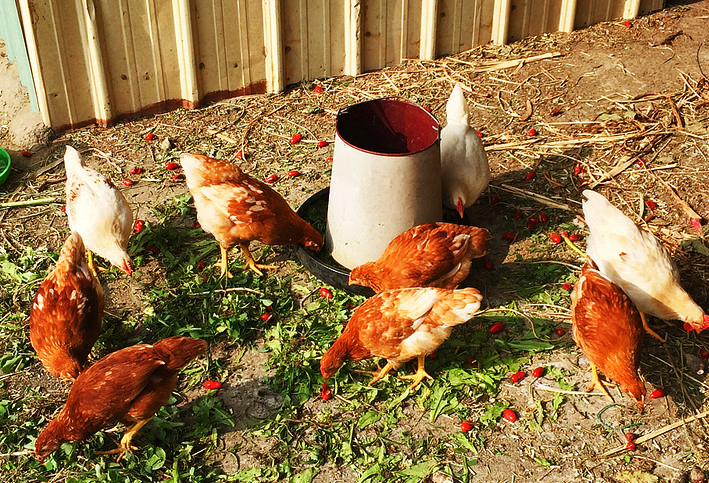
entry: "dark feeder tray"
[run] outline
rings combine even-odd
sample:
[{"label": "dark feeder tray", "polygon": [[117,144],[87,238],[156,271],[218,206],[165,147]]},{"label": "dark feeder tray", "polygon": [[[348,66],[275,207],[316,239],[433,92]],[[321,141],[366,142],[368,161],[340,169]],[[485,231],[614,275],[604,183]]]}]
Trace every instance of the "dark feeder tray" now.
[{"label": "dark feeder tray", "polygon": [[[338,264],[333,259],[330,264],[322,260],[322,254],[330,254],[329,246],[324,246],[321,252],[315,252],[307,249],[297,244],[296,255],[305,268],[316,277],[326,283],[336,288],[367,297],[374,295],[374,291],[368,287],[348,284],[350,270]],[[310,197],[298,208],[297,213],[301,218],[306,219],[309,211],[324,200],[326,206],[328,201],[330,188],[328,187],[317,192]],[[467,215],[461,220],[456,211],[443,207],[443,221],[457,224],[470,225]]]},{"label": "dark feeder tray", "polygon": [[[367,297],[374,295],[374,291],[368,287],[356,285],[348,285],[348,281],[350,270],[338,264],[333,260],[330,264],[322,260],[322,254],[330,254],[330,248],[325,245],[319,253],[306,249],[301,245],[297,245],[296,255],[305,268],[316,277],[326,283],[336,288],[341,289],[357,295],[361,295]],[[327,205],[330,187],[319,191],[306,200],[297,210],[297,214],[303,219],[307,219],[307,214],[316,204],[324,200]]]}]

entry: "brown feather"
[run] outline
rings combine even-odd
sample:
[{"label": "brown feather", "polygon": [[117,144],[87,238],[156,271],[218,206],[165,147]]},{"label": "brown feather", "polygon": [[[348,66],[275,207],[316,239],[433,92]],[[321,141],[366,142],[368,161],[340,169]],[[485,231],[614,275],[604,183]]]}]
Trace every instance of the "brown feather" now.
[{"label": "brown feather", "polygon": [[83,242],[78,233],[74,232],[66,240],[55,268],[39,287],[30,312],[30,340],[40,360],[50,373],[67,380],[74,380],[85,365],[89,354],[100,333],[105,297],[101,285],[89,268],[84,255],[85,251]]},{"label": "brown feather", "polygon": [[355,268],[350,273],[349,284],[370,286],[376,292],[400,288],[429,286],[447,288],[455,288],[468,276],[472,259],[484,256],[488,253],[487,242],[490,237],[488,229],[445,223],[429,223],[416,226],[402,233],[393,239],[377,261],[368,263]]},{"label": "brown feather", "polygon": [[615,284],[600,274],[589,259],[583,267],[581,275],[573,291],[571,308],[574,339],[589,359],[606,376],[620,385],[621,389],[633,399],[641,408],[646,391],[638,374],[644,331],[639,312],[627,295]]},{"label": "brown feather", "polygon": [[79,375],[72,387],[64,407],[39,435],[35,443],[35,453],[39,459],[44,458],[65,441],[79,441],[87,438],[102,428],[109,427],[118,422],[131,423],[152,417],[159,408],[166,403],[175,387],[179,370],[206,350],[206,342],[191,338],[174,336],[151,345],[145,344],[131,346],[107,355]]},{"label": "brown feather", "polygon": [[467,322],[479,308],[482,297],[476,289],[470,288],[455,290],[436,288],[407,288],[382,292],[365,301],[355,312],[342,334],[321,359],[321,373],[326,380],[335,373],[345,360],[362,360],[375,356],[385,358],[395,369],[405,362],[418,356],[432,352],[449,337],[453,326]]}]

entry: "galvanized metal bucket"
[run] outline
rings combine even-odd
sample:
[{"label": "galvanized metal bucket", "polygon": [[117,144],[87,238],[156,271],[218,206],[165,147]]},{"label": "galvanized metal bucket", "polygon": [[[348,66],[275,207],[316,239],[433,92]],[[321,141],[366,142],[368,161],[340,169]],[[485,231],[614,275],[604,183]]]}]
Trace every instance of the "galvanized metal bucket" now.
[{"label": "galvanized metal bucket", "polygon": [[326,245],[332,248],[332,258],[349,269],[380,257],[391,240],[405,230],[421,223],[440,221],[442,217],[439,124],[434,116],[416,104],[392,99],[379,99],[356,104],[343,109],[338,113],[328,209]]}]

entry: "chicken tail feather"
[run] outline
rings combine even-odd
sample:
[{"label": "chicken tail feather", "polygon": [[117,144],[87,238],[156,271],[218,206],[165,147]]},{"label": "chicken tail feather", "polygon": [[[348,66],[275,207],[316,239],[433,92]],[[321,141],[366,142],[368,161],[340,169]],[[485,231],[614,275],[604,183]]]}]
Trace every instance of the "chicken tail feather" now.
[{"label": "chicken tail feather", "polygon": [[178,371],[204,352],[207,348],[207,344],[204,340],[187,337],[175,336],[160,340],[152,345],[154,349],[166,364],[166,369],[173,371]]},{"label": "chicken tail feather", "polygon": [[456,84],[452,92],[446,105],[447,123],[459,123],[468,125],[469,111],[463,92],[461,83],[456,83]]}]

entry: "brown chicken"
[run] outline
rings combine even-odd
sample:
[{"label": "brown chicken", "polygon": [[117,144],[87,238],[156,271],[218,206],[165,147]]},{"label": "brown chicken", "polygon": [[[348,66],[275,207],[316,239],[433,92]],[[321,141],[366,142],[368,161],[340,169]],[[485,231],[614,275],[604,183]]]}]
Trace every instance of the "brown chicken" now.
[{"label": "brown chicken", "polygon": [[302,244],[312,250],[319,251],[323,245],[323,239],[319,232],[313,228],[295,213],[283,197],[268,185],[248,175],[233,163],[196,154],[182,154],[181,161],[185,173],[187,185],[194,199],[198,220],[204,230],[212,234],[219,243],[221,251],[221,260],[220,267],[222,276],[227,273],[227,250],[237,244],[241,247],[248,268],[262,276],[260,269],[276,268],[276,265],[262,265],[255,262],[249,250],[249,241],[258,240],[268,245]]},{"label": "brown chicken", "polygon": [[157,342],[152,345],[144,344],[131,346],[107,355],[81,373],[72,386],[65,405],[59,413],[38,436],[35,443],[35,455],[41,461],[64,442],[84,440],[103,428],[111,427],[119,421],[129,426],[122,438],[118,448],[100,454],[118,453],[120,458],[128,451],[138,449],[130,445],[132,439],[142,426],[152,419],[157,410],[167,402],[176,385],[179,371],[207,349],[206,341],[185,337],[173,336]]},{"label": "brown chicken", "polygon": [[627,295],[614,283],[601,274],[591,260],[587,259],[573,292],[571,309],[574,339],[590,361],[593,375],[589,392],[597,385],[612,402],[611,397],[598,376],[597,368],[607,377],[619,384],[621,389],[643,409],[646,389],[638,374],[644,330],[639,311]]},{"label": "brown chicken", "polygon": [[349,275],[349,285],[362,285],[371,287],[377,293],[387,290],[402,288],[427,286],[446,288],[456,288],[468,275],[472,259],[482,257],[488,253],[487,241],[490,237],[487,229],[447,223],[429,223],[416,226],[402,233],[393,239],[379,259],[354,268]]},{"label": "brown chicken", "polygon": [[79,233],[73,232],[65,242],[55,268],[41,284],[35,296],[30,313],[30,340],[42,363],[50,373],[65,380],[74,380],[82,370],[90,352],[100,333],[105,297],[100,283],[89,267],[85,257],[85,247]]},{"label": "brown chicken", "polygon": [[369,384],[371,385],[384,377],[392,369],[396,370],[404,363],[414,358],[418,358],[418,369],[415,374],[399,377],[413,381],[410,388],[414,388],[425,378],[433,379],[426,372],[424,367],[425,357],[436,349],[450,336],[453,326],[465,323],[479,310],[482,298],[478,290],[471,288],[454,290],[439,288],[406,288],[382,292],[365,301],[355,312],[341,335],[321,359],[321,373],[326,381],[335,374],[345,360],[357,361],[377,356],[387,359],[387,365],[377,373]]}]

